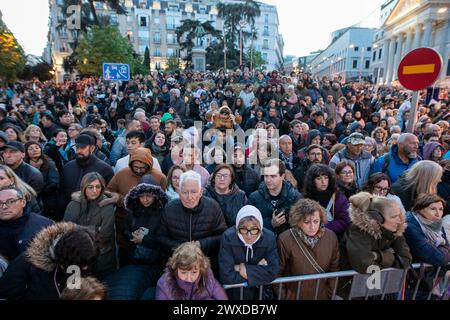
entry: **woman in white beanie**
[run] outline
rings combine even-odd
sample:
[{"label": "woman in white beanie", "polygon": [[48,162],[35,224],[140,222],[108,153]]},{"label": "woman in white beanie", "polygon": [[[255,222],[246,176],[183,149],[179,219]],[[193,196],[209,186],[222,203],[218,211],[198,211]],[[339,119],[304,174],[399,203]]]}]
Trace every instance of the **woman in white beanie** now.
[{"label": "woman in white beanie", "polygon": [[[270,283],[275,279],[279,270],[279,261],[276,242],[276,238],[273,232],[263,227],[263,220],[260,212],[255,206],[247,205],[240,209],[236,218],[236,225],[230,228],[222,235],[219,255],[220,279],[223,284],[237,284],[247,282],[250,288],[244,288],[244,299],[258,299],[260,291],[258,286]],[[239,299],[240,291],[233,288],[227,295],[232,299]],[[270,293],[270,288],[266,287],[263,291],[263,298],[272,298]]]}]

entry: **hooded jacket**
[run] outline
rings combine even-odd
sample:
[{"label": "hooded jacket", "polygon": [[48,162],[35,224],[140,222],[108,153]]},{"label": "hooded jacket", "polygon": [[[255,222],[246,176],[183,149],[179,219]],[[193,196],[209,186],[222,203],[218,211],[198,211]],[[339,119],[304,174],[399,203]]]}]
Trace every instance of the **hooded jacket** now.
[{"label": "hooded jacket", "polygon": [[[124,221],[126,214],[124,207],[124,198],[130,190],[139,184],[141,177],[135,174],[130,167],[127,167],[118,172],[112,179],[107,186],[107,190],[119,194],[119,199],[117,203],[116,218],[116,226],[117,238],[120,248],[128,248],[129,242],[124,237]],[[130,165],[135,161],[140,161],[148,165],[149,167],[147,174],[151,175],[160,187],[165,180],[165,176],[160,172],[153,168],[153,161],[150,150],[145,148],[138,148],[130,158],[129,165]]]},{"label": "hooded jacket", "polygon": [[[252,206],[245,206],[239,212],[236,218],[236,225],[230,228],[222,235],[221,239],[219,255],[220,277],[222,283],[227,284],[237,284],[247,282],[249,286],[256,286],[270,283],[275,279],[279,271],[279,261],[275,233],[263,227],[263,220],[261,214],[257,208]],[[237,227],[242,219],[247,217],[254,217],[259,221],[261,233],[259,239],[250,246],[245,244],[239,237]],[[234,265],[245,264],[248,279],[244,279],[238,272],[234,270]],[[259,264],[263,258],[268,264]]]},{"label": "hooded jacket", "polygon": [[[137,246],[131,243],[132,233],[142,227],[148,229],[149,233],[144,236],[141,245],[148,249],[148,259],[144,263],[158,264],[162,264],[161,258],[162,256],[157,239],[156,234],[157,230],[160,228],[162,212],[168,201],[168,197],[161,188],[151,184],[141,183],[129,191],[124,200],[124,206],[127,211],[125,219],[124,234],[127,241],[130,241],[129,253],[133,257],[134,251]],[[146,208],[141,205],[139,201],[139,197],[144,194],[149,194],[154,197],[154,201],[152,205]],[[138,263],[143,263],[143,261],[134,261]]]},{"label": "hooded jacket", "polygon": [[212,186],[208,185],[205,190],[203,195],[211,198],[215,200],[220,206],[224,215],[226,222],[227,226],[231,228],[235,224],[238,211],[247,203],[247,198],[244,192],[237,187],[237,185],[234,185],[230,193],[225,195],[218,194]]},{"label": "hooded jacket", "polygon": [[[278,234],[289,228],[288,221],[288,213],[290,208],[295,202],[303,197],[289,182],[284,181],[278,200],[275,206],[273,205],[271,197],[264,182],[260,184],[259,189],[251,194],[249,198],[248,204],[254,206],[260,210],[263,219],[264,225],[266,228]],[[278,212],[285,211],[286,217],[286,223],[281,226],[274,229],[271,222],[274,210],[278,210]]]},{"label": "hooded jacket", "polygon": [[199,241],[204,254],[210,257],[217,255],[219,247],[220,238],[222,234],[226,229],[226,225],[224,216],[219,205],[215,200],[202,196],[196,208],[192,209],[185,208],[180,199],[171,201],[165,208],[161,220],[161,226],[156,233],[161,246],[169,253],[181,244],[188,241]]},{"label": "hooded jacket", "polygon": [[355,169],[355,178],[358,188],[362,189],[364,185],[368,180],[371,168],[374,158],[370,153],[364,150],[358,157],[354,159],[350,157],[347,148],[345,148],[334,155],[330,161],[329,165],[333,170],[336,168],[337,164],[344,160],[350,161],[354,165]]},{"label": "hooded jacket", "polygon": [[20,254],[26,250],[28,244],[39,231],[53,223],[54,222],[47,218],[32,212],[30,207],[26,206],[24,209],[23,214],[20,218],[13,220],[0,220],[0,254],[10,261],[14,259]]},{"label": "hooded jacket", "polygon": [[67,282],[67,278],[71,275],[65,273],[55,262],[52,257],[52,253],[56,243],[56,239],[65,233],[73,230],[78,227],[72,223],[58,223],[44,229],[31,241],[27,250],[10,263],[9,267],[0,279],[0,299],[17,300],[17,299],[34,300],[55,300],[59,299],[59,292],[63,291]]},{"label": "hooded jacket", "polygon": [[[341,243],[341,269],[346,270],[353,269],[360,273],[366,273],[369,266],[375,265],[381,268],[408,268],[412,260],[412,257],[409,248],[403,235],[406,228],[405,216],[401,214],[401,225],[395,234],[385,229],[367,213],[360,210],[350,210],[350,218],[352,223],[346,232]],[[377,255],[379,259],[375,259],[374,251]]]},{"label": "hooded jacket", "polygon": [[72,200],[67,207],[64,216],[64,221],[71,222],[90,228],[96,236],[99,243],[100,253],[97,261],[96,270],[96,275],[103,276],[117,270],[116,243],[115,227],[114,212],[115,214],[114,206],[119,199],[119,195],[107,191],[94,201],[89,202],[81,192],[72,193]]},{"label": "hooded jacket", "polygon": [[[156,288],[156,300],[228,300],[227,294],[220,284],[215,278],[210,268],[205,277],[199,277],[197,281],[193,283],[186,282],[173,275],[169,272],[167,272],[158,280]],[[200,281],[204,284],[200,287]]]},{"label": "hooded jacket", "polygon": [[442,155],[444,155],[445,151],[441,144],[440,144],[437,142],[430,142],[424,145],[423,154],[423,159],[426,160],[432,160],[432,156],[435,149],[440,148],[442,152]]}]

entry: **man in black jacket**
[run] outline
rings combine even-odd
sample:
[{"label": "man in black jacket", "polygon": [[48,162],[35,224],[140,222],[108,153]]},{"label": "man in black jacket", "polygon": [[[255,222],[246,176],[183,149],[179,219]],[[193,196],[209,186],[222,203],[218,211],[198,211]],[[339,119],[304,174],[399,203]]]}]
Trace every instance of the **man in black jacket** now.
[{"label": "man in black jacket", "polygon": [[180,178],[180,199],[172,200],[165,208],[161,220],[161,227],[157,232],[158,240],[165,251],[170,255],[174,249],[183,243],[193,241],[197,243],[201,248],[205,255],[211,258],[213,267],[217,271],[217,264],[216,264],[221,236],[227,228],[224,216],[218,203],[214,200],[202,195],[203,191],[201,185],[201,176],[197,173],[193,171],[189,171],[182,174]]},{"label": "man in black jacket", "polygon": [[303,196],[288,182],[285,179],[286,168],[283,162],[278,159],[272,159],[268,165],[264,169],[264,182],[260,184],[259,189],[251,194],[247,203],[254,206],[259,209],[262,215],[264,224],[266,228],[279,234],[290,228],[288,215],[291,206]]},{"label": "man in black jacket", "polygon": [[69,203],[72,192],[80,191],[80,186],[81,180],[87,173],[94,172],[99,172],[105,180],[107,185],[114,175],[112,167],[96,157],[93,153],[95,152],[95,142],[93,138],[86,134],[81,134],[76,140],[76,159],[69,162],[63,167],[63,188],[65,204]]},{"label": "man in black jacket", "polygon": [[5,164],[11,168],[21,179],[33,188],[36,192],[38,194],[43,190],[44,186],[44,182],[42,174],[40,171],[28,164],[23,161],[25,154],[25,150],[24,146],[20,143],[16,141],[8,141],[0,150],[3,151],[3,156]]}]

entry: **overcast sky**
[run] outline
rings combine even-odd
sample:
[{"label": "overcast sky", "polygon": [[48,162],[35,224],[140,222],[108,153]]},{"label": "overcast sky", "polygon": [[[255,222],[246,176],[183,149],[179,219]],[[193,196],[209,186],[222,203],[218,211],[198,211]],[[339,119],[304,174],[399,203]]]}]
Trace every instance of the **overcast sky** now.
[{"label": "overcast sky", "polygon": [[[280,31],[283,36],[285,44],[284,54],[300,56],[319,49],[324,49],[330,43],[330,33],[335,30],[359,23],[364,27],[377,27],[379,19],[379,6],[387,0],[262,0],[262,2],[277,5],[280,24]],[[17,38],[27,53],[41,55],[46,44],[48,27],[48,0],[0,0],[0,9],[3,14],[4,21]]]}]

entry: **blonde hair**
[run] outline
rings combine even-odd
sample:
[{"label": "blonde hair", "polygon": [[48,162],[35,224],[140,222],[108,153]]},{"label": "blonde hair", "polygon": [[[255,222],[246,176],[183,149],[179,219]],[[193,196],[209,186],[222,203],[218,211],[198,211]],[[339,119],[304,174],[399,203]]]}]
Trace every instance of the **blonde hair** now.
[{"label": "blonde hair", "polygon": [[169,259],[167,263],[167,270],[174,276],[176,276],[178,269],[185,270],[190,270],[196,266],[199,266],[201,276],[206,277],[207,274],[210,267],[210,261],[208,257],[206,257],[199,246],[192,242],[187,242],[182,244],[176,248],[173,254]]},{"label": "blonde hair", "polygon": [[73,289],[65,288],[61,295],[60,299],[65,300],[91,300],[98,295],[103,301],[106,297],[107,293],[107,289],[103,283],[92,277],[87,277],[85,278],[81,278],[81,284],[79,289]]},{"label": "blonde hair", "polygon": [[24,132],[24,136],[27,142],[28,140],[29,142],[29,135],[32,128],[38,129],[40,133],[40,140],[45,141],[47,141],[47,139],[43,133],[40,127],[36,125],[32,124],[30,124],[26,129]]},{"label": "blonde hair", "polygon": [[13,181],[12,185],[21,191],[24,196],[26,201],[30,201],[32,198],[37,196],[36,192],[31,186],[26,183],[18,176],[15,173],[11,168],[5,165],[0,165],[0,171],[3,171],[8,178]]},{"label": "blonde hair", "polygon": [[350,206],[349,211],[352,216],[355,211],[363,212],[367,212],[370,210],[378,211],[384,216],[393,206],[397,206],[397,203],[393,200],[383,197],[373,195],[367,192],[361,192],[354,195],[349,198]]},{"label": "blonde hair", "polygon": [[423,160],[416,163],[410,169],[405,172],[405,177],[406,183],[405,188],[407,189],[411,188],[412,196],[414,197],[419,194],[424,193],[437,193],[437,186],[441,179],[443,174],[443,170],[441,166],[437,163],[432,161],[427,160]]}]

